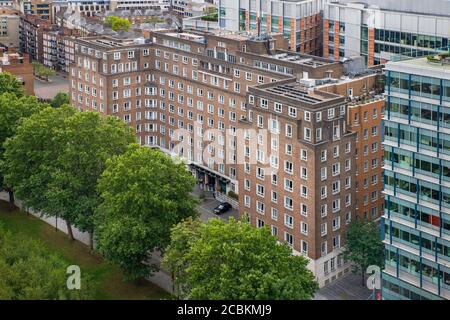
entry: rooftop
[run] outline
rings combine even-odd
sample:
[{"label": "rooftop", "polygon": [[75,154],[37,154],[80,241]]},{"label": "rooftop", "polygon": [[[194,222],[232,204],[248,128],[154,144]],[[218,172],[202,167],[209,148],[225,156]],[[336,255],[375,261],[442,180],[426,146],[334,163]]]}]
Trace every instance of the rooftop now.
[{"label": "rooftop", "polygon": [[278,60],[300,64],[309,66],[313,67],[317,67],[327,65],[331,63],[328,61],[319,60],[318,57],[309,56],[305,55],[298,54],[291,52],[281,52],[283,53],[278,53],[274,55],[262,55],[264,56],[277,59]]},{"label": "rooftop", "polygon": [[445,79],[450,80],[450,64],[448,63],[435,62],[431,61],[427,57],[415,58],[409,59],[393,62],[388,62],[385,69],[398,72],[415,74],[427,76],[440,79]]},{"label": "rooftop", "polygon": [[104,35],[102,36],[84,37],[79,39],[81,41],[96,45],[101,47],[105,49],[119,49],[128,47],[133,46],[142,45],[146,44],[146,40],[144,38],[140,38],[135,36],[129,38],[125,37],[121,39],[114,36],[106,36]]},{"label": "rooftop", "polygon": [[268,93],[289,99],[298,102],[312,106],[318,105],[324,102],[331,101],[337,99],[342,99],[341,95],[338,95],[318,90],[314,88],[310,88],[306,86],[298,81],[294,81],[292,79],[279,81],[275,83],[271,83],[254,87],[254,89],[264,91]]}]

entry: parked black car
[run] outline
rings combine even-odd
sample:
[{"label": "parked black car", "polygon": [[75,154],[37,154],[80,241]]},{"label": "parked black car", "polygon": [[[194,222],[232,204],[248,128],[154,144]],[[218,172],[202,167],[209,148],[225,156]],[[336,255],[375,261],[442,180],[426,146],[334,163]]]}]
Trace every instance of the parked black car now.
[{"label": "parked black car", "polygon": [[220,204],[214,209],[214,214],[220,215],[221,214],[225,213],[231,209],[232,208],[231,204],[227,202],[224,202]]}]

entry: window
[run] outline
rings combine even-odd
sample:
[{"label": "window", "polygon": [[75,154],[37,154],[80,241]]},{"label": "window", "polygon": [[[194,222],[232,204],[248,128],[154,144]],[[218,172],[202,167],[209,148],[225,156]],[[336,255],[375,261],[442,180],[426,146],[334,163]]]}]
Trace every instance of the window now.
[{"label": "window", "polygon": [[340,246],[340,235],[339,235],[335,237],[333,237],[333,248],[339,248]]},{"label": "window", "polygon": [[334,146],[333,149],[333,157],[335,158],[339,156],[339,146]]},{"label": "window", "polygon": [[322,139],[322,128],[317,128],[316,131],[316,142],[320,142]]},{"label": "window", "polygon": [[311,141],[311,130],[310,128],[306,128],[305,126],[304,131],[304,139],[307,141]]},{"label": "window", "polygon": [[303,185],[301,187],[301,196],[306,198],[307,196],[307,187]]},{"label": "window", "polygon": [[326,217],[327,215],[327,204],[323,204],[322,206],[321,204],[321,217]]},{"label": "window", "polygon": [[328,119],[333,119],[335,116],[335,110],[334,108],[330,108],[329,110],[328,108]]},{"label": "window", "polygon": [[335,217],[332,221],[332,227],[333,231],[335,231],[339,229],[340,227],[340,217]]},{"label": "window", "polygon": [[307,223],[306,223],[302,221],[301,224],[301,233],[305,235],[308,235],[308,227]]},{"label": "window", "polygon": [[288,228],[293,228],[294,222],[294,221],[293,217],[287,214],[285,214],[285,217],[284,222],[285,226],[290,227]]},{"label": "window", "polygon": [[327,186],[321,186],[320,190],[321,198],[321,199],[325,199],[327,196]]},{"label": "window", "polygon": [[289,210],[293,210],[293,199],[289,197],[285,196],[284,199],[284,207]]},{"label": "window", "polygon": [[271,218],[276,221],[278,220],[278,210],[275,208],[271,208]]},{"label": "window", "polygon": [[293,190],[293,181],[289,179],[286,179],[285,177],[284,182],[284,189],[289,192],[292,192]]},{"label": "window", "polygon": [[[326,241],[321,243],[321,252],[322,256],[325,256],[327,253],[327,243]],[[326,276],[328,273],[328,262],[327,260],[324,264],[324,272]]]},{"label": "window", "polygon": [[307,205],[305,204],[301,204],[301,213],[300,211],[301,215],[302,215],[306,217],[307,215]]},{"label": "window", "polygon": [[256,209],[258,213],[263,214],[264,214],[264,203],[257,201],[256,204]]},{"label": "window", "polygon": [[332,212],[334,213],[339,211],[340,209],[340,199],[335,199],[334,201],[333,199],[332,206]]},{"label": "window", "polygon": [[289,161],[285,161],[285,172],[291,174],[293,174],[293,163]]},{"label": "window", "polygon": [[302,240],[301,243],[301,250],[302,254],[303,254],[307,255],[308,251],[308,243],[304,240]]},{"label": "window", "polygon": [[322,167],[320,173],[321,171],[321,181],[322,181],[327,179],[327,167]]},{"label": "window", "polygon": [[309,111],[305,111],[304,114],[304,120],[310,122],[311,120],[311,113]]},{"label": "window", "polygon": [[289,138],[293,137],[292,136],[292,125],[288,124],[286,124],[285,131],[285,136]]},{"label": "window", "polygon": [[332,175],[335,176],[339,174],[340,174],[340,163],[336,163],[332,165]]},{"label": "window", "polygon": [[321,153],[321,162],[323,162],[327,160],[327,150],[322,150]]},{"label": "window", "polygon": [[301,167],[301,178],[305,180],[307,180],[307,168],[305,167]]},{"label": "window", "polygon": [[282,104],[275,102],[274,105],[274,111],[280,113],[282,112]]},{"label": "window", "polygon": [[300,151],[301,156],[301,160],[306,161],[307,161],[307,150],[305,149],[301,149],[301,153]]},{"label": "window", "polygon": [[321,236],[325,236],[327,233],[327,223],[325,222],[323,223],[321,223]]},{"label": "window", "polygon": [[286,232],[285,231],[285,235],[284,239],[290,247],[293,247],[294,239],[294,237],[290,234]]}]

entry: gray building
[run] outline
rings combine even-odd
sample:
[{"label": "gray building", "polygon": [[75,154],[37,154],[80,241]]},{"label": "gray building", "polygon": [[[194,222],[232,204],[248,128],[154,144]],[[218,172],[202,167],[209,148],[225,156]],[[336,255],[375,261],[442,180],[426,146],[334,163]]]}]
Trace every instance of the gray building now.
[{"label": "gray building", "polygon": [[327,3],[324,10],[324,56],[337,59],[359,55],[364,56],[367,65],[375,65],[389,61],[398,60],[406,57],[418,57],[432,54],[436,49],[448,46],[450,37],[450,1],[446,0],[398,0],[394,1],[384,0],[338,0]]},{"label": "gray building", "polygon": [[448,52],[433,58],[420,58],[388,63],[386,67],[387,87],[387,103],[384,118],[384,147],[385,151],[384,172],[384,192],[386,203],[381,225],[385,248],[385,267],[382,274],[382,299],[402,299],[421,300],[450,299],[450,60]]}]

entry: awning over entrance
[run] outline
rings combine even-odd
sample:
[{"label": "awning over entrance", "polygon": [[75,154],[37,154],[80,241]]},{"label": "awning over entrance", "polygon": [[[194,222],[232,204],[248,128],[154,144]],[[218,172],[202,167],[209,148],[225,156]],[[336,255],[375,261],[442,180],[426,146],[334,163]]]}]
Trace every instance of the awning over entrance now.
[{"label": "awning over entrance", "polygon": [[231,180],[225,176],[206,168],[202,166],[197,165],[197,164],[192,163],[188,165],[190,166],[190,168],[202,173],[207,174],[211,176],[216,178],[219,181],[223,183],[227,183],[227,184],[231,182]]}]

